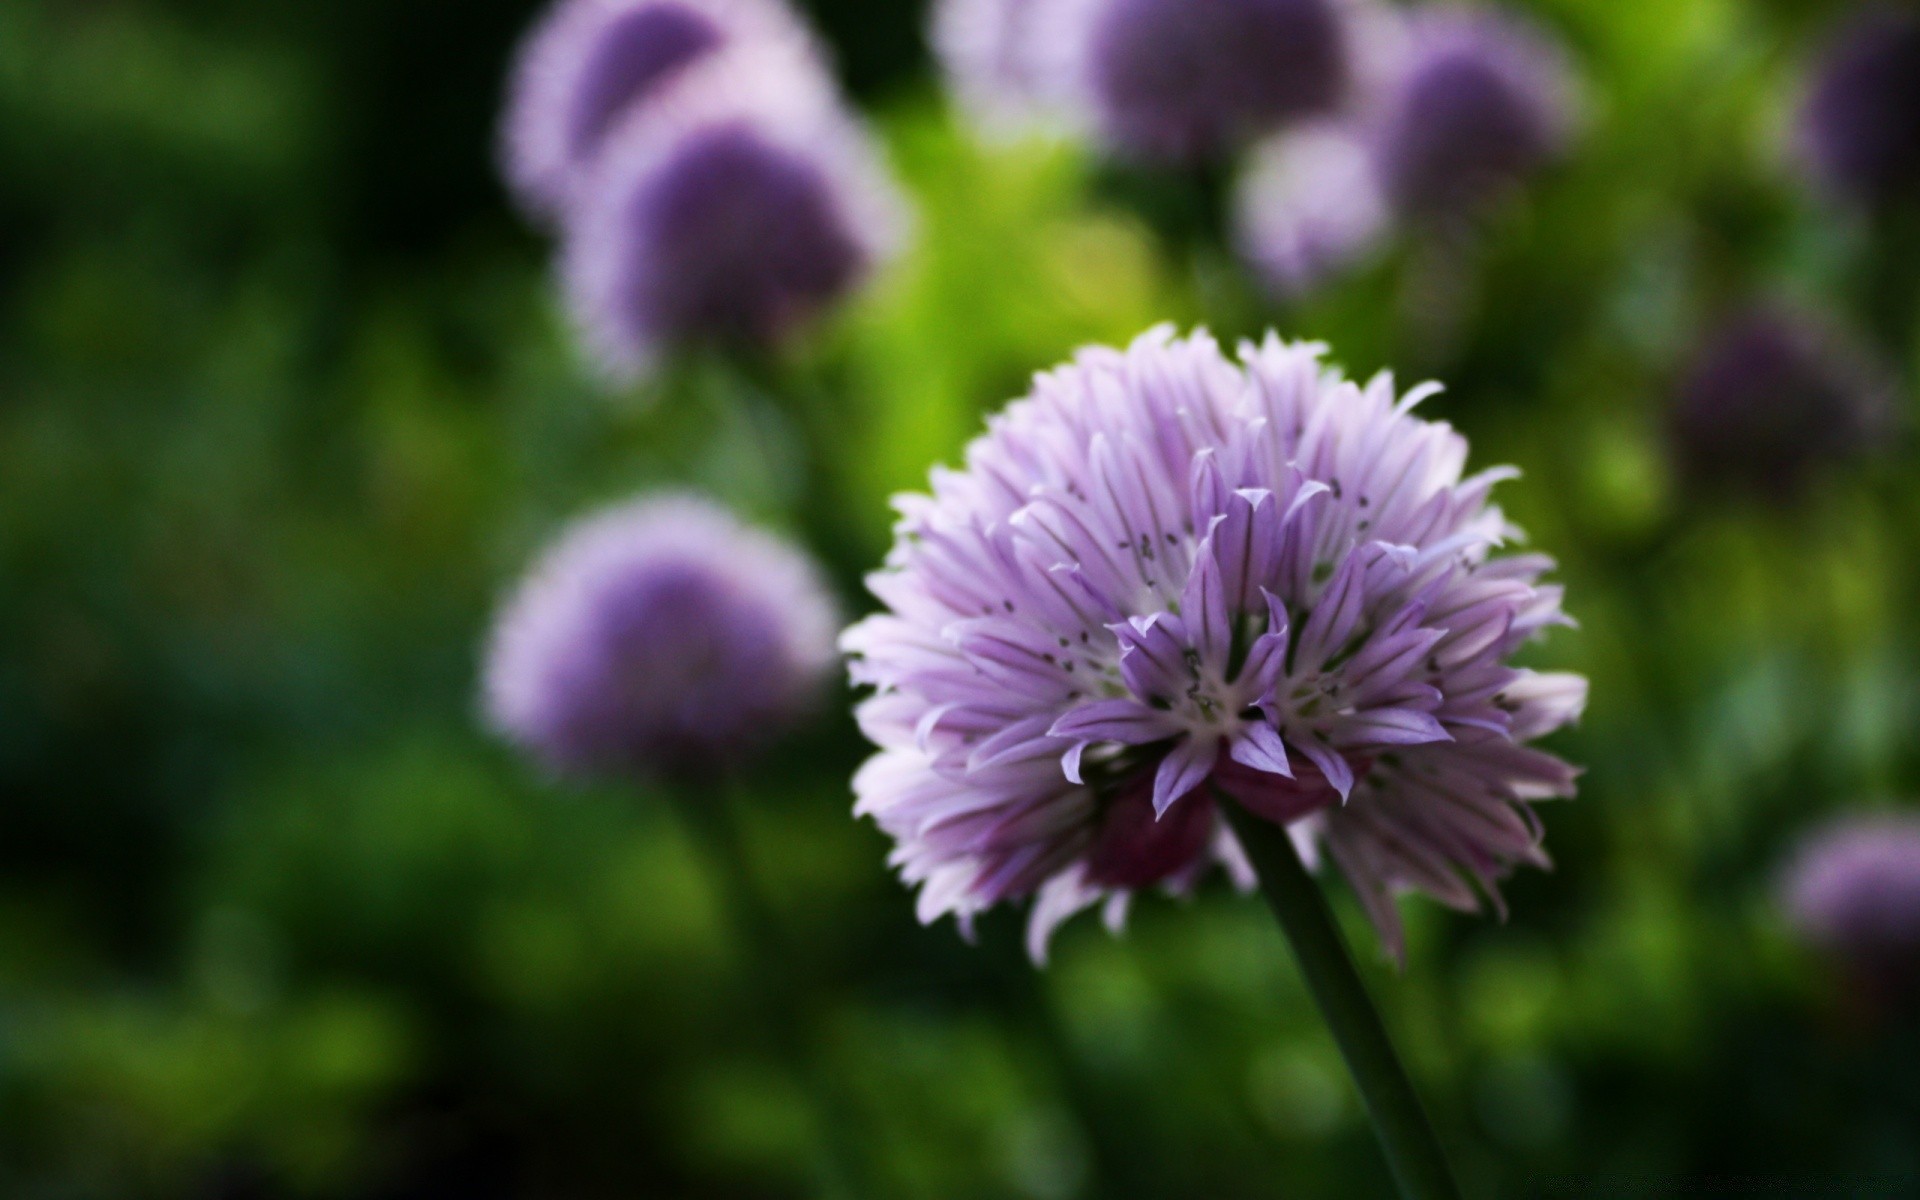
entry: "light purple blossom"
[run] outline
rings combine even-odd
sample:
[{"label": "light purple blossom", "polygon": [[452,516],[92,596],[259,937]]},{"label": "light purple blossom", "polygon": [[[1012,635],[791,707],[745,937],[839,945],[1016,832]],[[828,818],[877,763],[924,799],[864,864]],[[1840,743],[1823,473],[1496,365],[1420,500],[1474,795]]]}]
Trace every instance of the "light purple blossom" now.
[{"label": "light purple blossom", "polygon": [[485,711],[492,726],[557,774],[580,778],[707,771],[758,750],[796,721],[814,701],[834,660],[835,609],[812,562],[792,545],[750,528],[710,502],[684,496],[649,497],[603,511],[574,525],[547,551],[501,610],[488,651],[484,684]]},{"label": "light purple blossom", "polygon": [[502,134],[502,165],[516,197],[530,214],[550,222],[564,216],[591,175],[609,133],[629,112],[668,89],[683,72],[719,52],[738,45],[782,46],[799,61],[815,54],[804,27],[781,0],[561,0],[529,34],[520,51],[511,78]]},{"label": "light purple blossom", "polygon": [[1240,253],[1270,291],[1284,297],[1299,296],[1333,274],[1356,263],[1381,243],[1391,219],[1369,148],[1360,132],[1347,123],[1316,123],[1278,134],[1256,149],[1234,195],[1234,232]]},{"label": "light purple blossom", "polygon": [[896,248],[905,223],[904,206],[867,135],[822,82],[792,70],[786,55],[739,51],[712,59],[610,134],[602,167],[568,232],[563,252],[564,289],[589,344],[612,374],[625,377],[646,370],[666,348],[710,343],[757,348],[776,345],[856,287]]},{"label": "light purple blossom", "polygon": [[1085,113],[1076,78],[1087,14],[1098,0],[938,0],[932,11],[930,38],[949,85],[974,121],[991,136],[1003,137],[1051,127],[1064,128],[1081,124]]},{"label": "light purple blossom", "polygon": [[1383,188],[1401,216],[1449,220],[1470,216],[1538,171],[1561,153],[1572,131],[1574,107],[1572,77],[1562,50],[1541,31],[1513,15],[1492,9],[1435,9],[1408,17],[1382,93],[1370,103],[1373,141]]},{"label": "light purple blossom", "polygon": [[1357,91],[1382,14],[1368,0],[937,0],[930,35],[950,85],[974,123],[993,137],[1041,130],[1091,136],[1129,159],[1184,166],[1224,157],[1264,134],[1341,108]]},{"label": "light purple blossom", "polygon": [[1087,7],[1081,79],[1098,128],[1116,149],[1140,158],[1181,163],[1216,158],[1289,121],[1332,111],[1346,99],[1351,79],[1349,34],[1343,0],[1101,0]]},{"label": "light purple blossom", "polygon": [[1821,184],[1834,195],[1869,205],[1882,204],[1920,188],[1920,14],[1910,8],[1875,3],[1851,16],[1823,52],[1799,116],[1800,151]]},{"label": "light purple blossom", "polygon": [[1804,937],[1845,961],[1866,983],[1894,990],[1920,982],[1920,817],[1910,813],[1852,817],[1839,820],[1809,836],[1798,849],[1783,878],[1781,899],[1788,918]]},{"label": "light purple blossom", "polygon": [[892,861],[919,892],[920,918],[971,917],[1004,900],[1034,895],[1029,946],[1038,958],[1059,921],[1099,903],[1116,923],[1137,889],[1187,889],[1218,863],[1246,882],[1245,862],[1214,805],[1216,791],[1291,829],[1312,857],[1330,856],[1358,890],[1391,949],[1400,943],[1393,893],[1414,888],[1470,910],[1514,864],[1546,864],[1531,802],[1572,794],[1575,772],[1526,743],[1574,719],[1585,702],[1584,680],[1509,667],[1512,651],[1564,617],[1541,555],[1494,556],[1516,533],[1487,498],[1504,470],[1463,477],[1465,439],[1411,411],[1434,387],[1399,396],[1389,375],[1358,386],[1322,362],[1323,347],[1268,339],[1230,358],[1204,333],[1181,339],[1162,327],[1125,350],[1091,349],[1042,377],[968,448],[964,470],[935,470],[932,495],[902,498],[895,548],[869,585],[886,607],[842,636],[856,682],[874,689],[857,714],[879,751],[856,776],[857,808],[896,840]]}]

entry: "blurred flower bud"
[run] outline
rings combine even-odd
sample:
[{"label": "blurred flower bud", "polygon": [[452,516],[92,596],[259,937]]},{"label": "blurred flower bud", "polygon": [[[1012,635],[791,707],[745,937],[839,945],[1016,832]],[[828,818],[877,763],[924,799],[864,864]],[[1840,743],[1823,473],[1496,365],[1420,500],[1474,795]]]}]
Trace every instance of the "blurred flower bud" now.
[{"label": "blurred flower bud", "polygon": [[713,504],[689,497],[643,498],[579,522],[547,551],[504,608],[494,630],[485,668],[485,709],[492,726],[557,774],[575,778],[709,771],[761,748],[798,719],[815,699],[834,660],[835,612],[813,563],[798,548],[747,527]]},{"label": "blurred flower bud", "polygon": [[1347,97],[1350,80],[1348,21],[1341,0],[1104,0],[1090,9],[1085,39],[1084,82],[1096,125],[1118,150],[1143,159],[1183,163],[1217,158],[1288,121],[1333,110]]},{"label": "blurred flower bud", "polygon": [[721,50],[738,45],[781,45],[801,59],[813,52],[804,28],[779,0],[564,0],[528,35],[513,70],[502,134],[502,163],[511,188],[527,213],[549,222],[563,216],[589,176],[608,134],[629,110],[660,93],[682,72]]},{"label": "blurred flower bud", "polygon": [[1816,67],[1799,119],[1800,150],[1821,185],[1839,197],[1873,206],[1913,192],[1920,183],[1920,13],[1878,5],[1856,14],[1842,27]]},{"label": "blurred flower bud", "polygon": [[603,164],[568,231],[563,257],[564,285],[577,320],[602,363],[617,377],[644,372],[664,349],[701,343],[753,349],[771,347],[858,286],[896,246],[905,223],[904,206],[865,132],[820,79],[791,69],[786,56],[740,52],[713,59],[610,134]]},{"label": "blurred flower bud", "polygon": [[1404,44],[1376,112],[1375,147],[1384,188],[1398,213],[1409,218],[1445,220],[1471,216],[1527,179],[1561,152],[1570,133],[1572,107],[1570,75],[1561,52],[1541,33],[1513,17],[1488,10],[1441,10],[1412,17],[1406,24]]},{"label": "blurred flower bud", "polygon": [[1728,316],[1698,347],[1680,387],[1671,423],[1681,472],[1696,484],[1734,484],[1782,499],[1800,489],[1818,463],[1863,453],[1891,425],[1891,398],[1863,357],[1809,315],[1783,306],[1756,305]]},{"label": "blurred flower bud", "polygon": [[1052,125],[1067,126],[1079,116],[1075,77],[1085,16],[1094,0],[938,0],[932,11],[930,39],[951,88],[972,120],[991,136],[1005,137]]},{"label": "blurred flower bud", "polygon": [[1281,133],[1257,148],[1235,194],[1235,237],[1241,255],[1271,292],[1284,297],[1299,295],[1365,255],[1379,243],[1390,218],[1368,147],[1351,127],[1324,122]]},{"label": "blurred flower bud", "polygon": [[1807,940],[1839,958],[1859,982],[1877,991],[1879,1000],[1904,996],[1920,979],[1920,817],[1904,814],[1846,818],[1819,830],[1802,841],[1783,878],[1781,900],[1789,921]]}]

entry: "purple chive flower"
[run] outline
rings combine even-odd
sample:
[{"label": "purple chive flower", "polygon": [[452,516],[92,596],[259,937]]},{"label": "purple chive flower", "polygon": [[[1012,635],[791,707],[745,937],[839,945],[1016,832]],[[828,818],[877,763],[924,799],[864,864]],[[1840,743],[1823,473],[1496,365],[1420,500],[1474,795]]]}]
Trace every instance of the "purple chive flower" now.
[{"label": "purple chive flower", "polygon": [[1799,118],[1799,141],[1804,156],[1821,183],[1834,194],[1873,206],[1920,187],[1920,12],[1880,5],[1854,15],[1829,45],[1817,67]]},{"label": "purple chive flower", "polygon": [[1350,80],[1349,39],[1343,0],[1100,0],[1088,6],[1081,46],[1083,86],[1096,125],[1119,150],[1144,159],[1184,162],[1217,157],[1290,120],[1331,111],[1346,98]]},{"label": "purple chive flower", "polygon": [[1298,296],[1367,254],[1382,238],[1390,218],[1367,145],[1353,129],[1335,123],[1320,123],[1281,133],[1257,148],[1235,194],[1235,239],[1244,258],[1270,290],[1282,296]]},{"label": "purple chive flower", "polygon": [[1684,375],[1672,420],[1676,451],[1682,472],[1702,484],[1738,484],[1780,498],[1791,496],[1803,486],[1820,463],[1865,453],[1892,422],[1892,406],[1888,392],[1864,357],[1809,315],[1782,306],[1758,305],[1732,314],[1707,336]]},{"label": "purple chive flower", "polygon": [[1077,44],[1091,0],[938,0],[931,14],[930,38],[948,81],[969,115],[987,132],[1000,137],[1038,127],[1069,124],[1077,118],[1078,102],[1074,84]]},{"label": "purple chive flower", "polygon": [[723,50],[736,45],[781,44],[800,59],[813,52],[805,30],[780,0],[562,0],[527,37],[512,74],[502,136],[502,162],[511,187],[526,211],[550,222],[567,212],[591,173],[609,133],[631,109],[666,90],[683,71]]},{"label": "purple chive flower", "polygon": [[1429,219],[1468,216],[1533,174],[1561,153],[1571,128],[1571,79],[1562,54],[1544,35],[1512,16],[1488,10],[1459,10],[1420,13],[1407,20],[1403,45],[1376,109],[1374,138],[1382,184],[1395,208],[1406,217]]},{"label": "purple chive flower", "polygon": [[856,287],[895,246],[903,223],[903,206],[864,131],[816,79],[789,70],[785,56],[738,53],[713,60],[610,135],[603,166],[571,226],[563,252],[564,283],[574,312],[593,349],[615,376],[644,371],[664,349],[692,344],[768,347],[777,343]]},{"label": "purple chive flower", "polygon": [[1920,981],[1920,816],[1904,814],[1843,819],[1808,837],[1792,860],[1783,879],[1782,902],[1788,918],[1805,938],[1844,961],[1864,983],[1896,995]]},{"label": "purple chive flower", "polygon": [[835,610],[813,565],[798,549],[743,524],[706,500],[673,496],[643,499],[606,510],[575,525],[545,554],[505,606],[493,632],[485,669],[484,706],[492,726],[559,775],[586,778],[709,771],[758,749],[792,724],[814,700],[832,663]]},{"label": "purple chive flower", "polygon": [[1390,948],[1400,944],[1392,893],[1415,888],[1468,910],[1516,863],[1545,864],[1531,802],[1572,793],[1574,770],[1525,743],[1573,720],[1584,704],[1584,680],[1511,668],[1508,655],[1549,626],[1566,622],[1544,556],[1493,556],[1515,533],[1487,498],[1505,470],[1464,477],[1465,440],[1411,411],[1432,387],[1398,396],[1388,375],[1358,386],[1322,362],[1323,347],[1269,339],[1229,359],[1205,333],[1180,340],[1163,327],[1123,351],[1093,348],[1038,380],[968,448],[964,470],[935,470],[932,495],[902,499],[895,548],[869,585],[886,607],[842,636],[856,683],[874,688],[857,715],[879,751],[856,776],[857,808],[896,840],[892,861],[919,891],[920,918],[971,917],[999,902],[1033,894],[1029,947],[1037,959],[1058,922],[1096,903],[1117,923],[1135,890],[1188,888],[1219,863],[1245,882],[1246,864],[1215,806],[1216,791],[1291,830],[1312,856],[1329,856],[1356,887]]}]

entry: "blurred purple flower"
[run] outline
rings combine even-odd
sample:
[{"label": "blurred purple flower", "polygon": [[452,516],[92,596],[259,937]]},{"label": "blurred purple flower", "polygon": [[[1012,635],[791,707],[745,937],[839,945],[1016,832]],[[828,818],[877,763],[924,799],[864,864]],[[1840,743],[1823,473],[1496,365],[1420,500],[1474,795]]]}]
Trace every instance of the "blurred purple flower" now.
[{"label": "blurred purple flower", "polygon": [[1865,358],[1810,315],[1782,306],[1757,305],[1733,313],[1705,338],[1684,375],[1672,420],[1679,466],[1694,481],[1711,484],[1736,483],[1780,499],[1794,494],[1820,463],[1865,452],[1892,424],[1891,396]]},{"label": "blurred purple flower", "polygon": [[1087,7],[1081,73],[1095,124],[1118,150],[1140,158],[1181,163],[1217,158],[1290,120],[1331,111],[1346,99],[1350,81],[1349,34],[1343,0],[1101,0]]},{"label": "blurred purple flower", "polygon": [[1359,387],[1321,362],[1322,346],[1266,340],[1229,359],[1205,333],[1180,340],[1159,328],[1125,351],[1090,349],[1037,382],[969,447],[964,471],[936,470],[932,495],[903,498],[895,548],[869,585],[887,607],[843,635],[856,682],[876,689],[857,714],[879,751],[856,776],[857,807],[897,841],[892,861],[919,891],[920,918],[971,917],[1002,900],[1037,894],[1028,931],[1036,959],[1059,921],[1098,902],[1117,923],[1132,892],[1155,885],[1183,891],[1219,862],[1246,880],[1239,850],[1214,807],[1216,788],[1259,815],[1290,826],[1310,857],[1326,852],[1355,885],[1391,949],[1400,942],[1393,892],[1416,888],[1468,910],[1516,863],[1545,864],[1531,802],[1572,793],[1574,771],[1524,744],[1574,719],[1585,702],[1584,680],[1509,668],[1513,650],[1563,618],[1558,588],[1537,582],[1552,563],[1541,556],[1492,557],[1515,533],[1487,497],[1505,470],[1462,478],[1465,440],[1410,411],[1433,387],[1398,396],[1389,375]]},{"label": "blurred purple flower", "polygon": [[754,752],[786,729],[813,703],[834,660],[835,610],[813,563],[788,543],[747,527],[709,502],[687,496],[645,498],[601,512],[573,526],[546,552],[500,613],[488,651],[484,687],[485,710],[492,726],[558,775],[587,778],[710,770]]},{"label": "blurred purple flower", "polygon": [[1096,0],[938,0],[932,11],[930,37],[950,87],[974,121],[992,135],[1007,136],[1038,127],[1075,123],[1080,114],[1075,78],[1086,12]]},{"label": "blurred purple flower", "polygon": [[610,134],[603,164],[568,231],[563,254],[564,283],[573,311],[591,346],[612,374],[625,377],[646,370],[663,349],[698,343],[754,348],[772,346],[852,290],[895,248],[904,222],[904,206],[867,136],[823,82],[791,68],[785,55],[741,51],[714,58]]},{"label": "blurred purple flower", "polygon": [[1562,53],[1543,34],[1511,15],[1484,9],[1441,9],[1414,15],[1406,21],[1403,43],[1377,106],[1373,136],[1383,188],[1401,215],[1425,220],[1469,217],[1559,155],[1570,133],[1572,106],[1571,79]]},{"label": "blurred purple flower", "polygon": [[1853,15],[1837,34],[1817,64],[1799,120],[1800,149],[1820,182],[1839,197],[1877,205],[1920,186],[1920,12],[1877,4]]},{"label": "blurred purple flower", "polygon": [[1282,296],[1297,296],[1366,255],[1383,237],[1390,217],[1367,144],[1352,127],[1331,123],[1318,123],[1278,134],[1257,148],[1236,192],[1234,220],[1238,250],[1269,289]]},{"label": "blurred purple flower", "polygon": [[1782,883],[1781,901],[1789,920],[1805,938],[1843,960],[1865,983],[1896,992],[1920,981],[1920,816],[1903,814],[1850,817],[1835,822],[1805,838],[1788,867]]},{"label": "blurred purple flower", "polygon": [[755,44],[782,45],[800,59],[812,52],[806,31],[780,0],[563,0],[528,34],[512,74],[502,134],[502,162],[509,184],[528,213],[549,222],[564,216],[590,175],[608,134],[630,110],[665,90],[684,70],[729,47]]}]

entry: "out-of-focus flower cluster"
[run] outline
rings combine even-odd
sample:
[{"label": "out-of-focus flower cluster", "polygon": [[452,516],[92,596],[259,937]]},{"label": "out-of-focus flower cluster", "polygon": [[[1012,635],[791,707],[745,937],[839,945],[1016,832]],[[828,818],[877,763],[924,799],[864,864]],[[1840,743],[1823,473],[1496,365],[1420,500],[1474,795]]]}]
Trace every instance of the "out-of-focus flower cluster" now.
[{"label": "out-of-focus flower cluster", "polygon": [[708,501],[670,495],[630,502],[581,521],[548,550],[506,605],[494,631],[486,665],[485,702],[490,723],[554,773],[573,778],[704,775],[742,761],[780,735],[813,705],[833,656],[836,613],[815,565],[798,549],[742,524]]},{"label": "out-of-focus flower cluster", "polygon": [[1854,457],[1874,448],[1895,423],[1894,393],[1882,371],[1826,322],[1794,305],[1758,304],[1727,316],[1699,345],[1681,383],[1673,412],[1674,447],[1682,475],[1697,486],[1735,486],[1781,501],[1798,495],[1821,464]]},{"label": "out-of-focus flower cluster", "polygon": [[672,350],[709,344],[752,353],[778,346],[857,286],[897,247],[905,224],[904,208],[862,124],[840,99],[823,50],[785,0],[562,0],[528,36],[513,74],[502,134],[502,167],[525,212],[560,236],[562,285],[575,322],[597,361],[615,378],[642,374]]},{"label": "out-of-focus flower cluster", "polygon": [[1296,295],[1369,254],[1395,224],[1462,226],[1559,155],[1569,138],[1573,116],[1572,77],[1561,49],[1546,33],[1499,9],[1426,8],[1408,13],[1364,0],[947,0],[937,9],[936,38],[954,87],[989,127],[1003,130],[1017,117],[1088,129],[1122,156],[1175,165],[1222,161],[1249,150],[1233,213],[1240,251],[1272,291]]},{"label": "out-of-focus flower cluster", "polygon": [[1150,162],[1189,165],[1223,159],[1274,127],[1337,109],[1352,91],[1355,29],[1344,0],[946,0],[935,9],[933,37],[954,89],[988,128],[1003,131],[1041,122],[1086,130],[1122,156]]},{"label": "out-of-focus flower cluster", "polygon": [[1297,296],[1376,252],[1396,227],[1459,236],[1565,152],[1575,127],[1575,84],[1566,53],[1540,26],[1498,9],[1432,8],[1390,18],[1377,14],[1365,25],[1368,69],[1349,106],[1308,128],[1283,131],[1256,148],[1235,196],[1234,224],[1239,250],[1267,286],[1280,297]]},{"label": "out-of-focus flower cluster", "polygon": [[1812,832],[1799,847],[1782,880],[1781,897],[1788,918],[1802,936],[1839,961],[1855,985],[1871,992],[1864,999],[1875,1005],[1909,1003],[1919,998],[1914,989],[1920,985],[1920,818],[1909,812],[1843,818]]},{"label": "out-of-focus flower cluster", "polygon": [[1837,200],[1879,209],[1912,198],[1920,191],[1920,12],[1888,4],[1875,4],[1864,7],[1836,29],[1813,69],[1799,117],[1799,150],[1817,185]]},{"label": "out-of-focus flower cluster", "polygon": [[[1567,157],[1587,119],[1574,54],[1544,25],[1496,5],[1431,4],[1404,9],[1364,0],[941,0],[932,33],[951,87],[979,127],[996,136],[1033,129],[1082,134],[1122,159],[1189,173],[1239,163],[1228,221],[1233,250],[1272,299],[1295,302],[1383,254],[1399,235],[1464,246],[1548,167]],[[1889,377],[1844,323],[1815,314],[1821,306],[1751,287],[1702,313],[1692,347],[1673,362],[1671,460],[1691,486],[1732,484],[1774,498],[1797,496],[1822,465],[1871,451],[1894,426]],[[1794,159],[1810,192],[1841,207],[1881,215],[1920,193],[1920,14],[1876,4],[1841,22],[1807,64],[1794,124]],[[1462,290],[1463,258],[1437,255],[1449,294]]]}]

